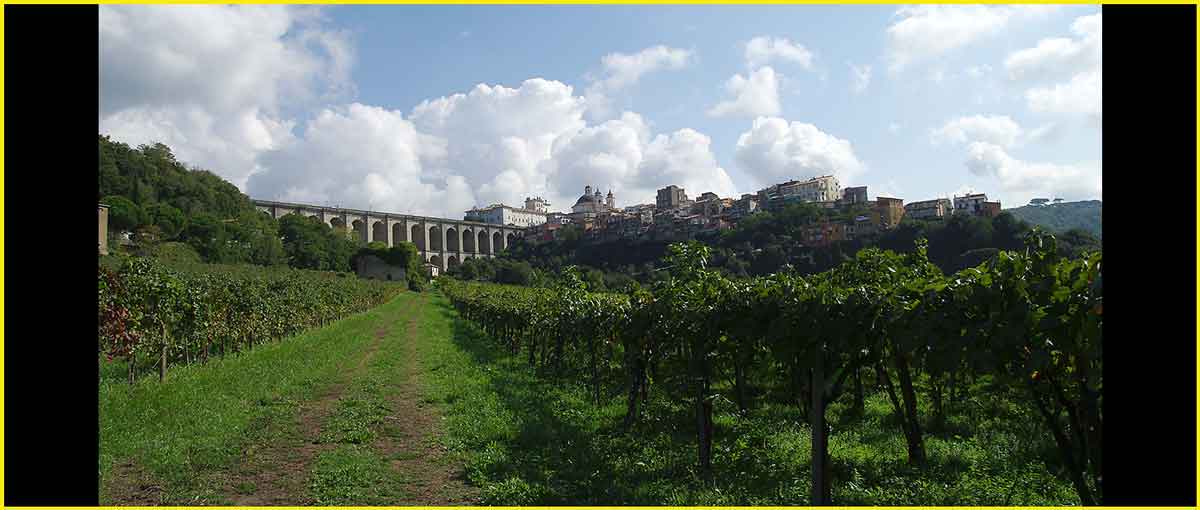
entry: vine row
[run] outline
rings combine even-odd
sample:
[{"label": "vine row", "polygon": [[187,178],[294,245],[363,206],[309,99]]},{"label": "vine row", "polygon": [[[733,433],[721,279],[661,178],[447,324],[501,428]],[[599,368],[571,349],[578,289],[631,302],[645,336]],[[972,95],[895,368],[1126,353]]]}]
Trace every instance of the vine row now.
[{"label": "vine row", "polygon": [[606,391],[622,395],[626,403],[625,427],[639,422],[651,387],[694,404],[699,472],[711,474],[713,382],[731,374],[732,399],[743,413],[752,406],[755,382],[784,387],[792,402],[805,411],[813,433],[812,503],[830,505],[827,406],[839,398],[852,398],[855,409],[863,406],[863,374],[874,374],[888,395],[907,446],[909,464],[922,467],[927,461],[914,381],[919,374],[929,380],[934,419],[941,419],[943,394],[961,392],[966,382],[985,375],[1007,387],[1036,412],[1057,447],[1064,472],[1085,506],[1102,503],[1102,255],[1096,252],[1071,261],[1058,256],[1053,235],[1034,230],[1026,238],[1023,252],[1002,252],[982,265],[946,275],[928,260],[923,239],[911,255],[869,248],[831,271],[807,276],[786,273],[734,281],[707,267],[709,250],[697,242],[672,245],[665,260],[670,276],[628,295],[590,293],[574,268],[565,271],[565,282],[554,288],[529,288],[439,280],[439,286],[462,316],[475,323],[514,354],[522,353],[542,372],[578,378],[589,386],[597,405]]}]

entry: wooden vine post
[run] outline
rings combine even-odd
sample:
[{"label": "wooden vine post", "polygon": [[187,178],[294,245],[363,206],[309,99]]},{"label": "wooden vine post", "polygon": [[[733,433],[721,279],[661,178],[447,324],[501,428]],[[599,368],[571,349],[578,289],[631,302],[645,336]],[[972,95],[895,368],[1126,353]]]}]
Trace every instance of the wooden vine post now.
[{"label": "wooden vine post", "polygon": [[828,432],[826,427],[824,402],[825,396],[824,359],[822,346],[819,342],[813,349],[812,381],[810,385],[811,397],[811,411],[810,415],[811,435],[811,455],[812,461],[811,478],[812,482],[811,501],[813,506],[828,506],[830,498],[827,479],[828,469],[827,463],[828,457]]}]

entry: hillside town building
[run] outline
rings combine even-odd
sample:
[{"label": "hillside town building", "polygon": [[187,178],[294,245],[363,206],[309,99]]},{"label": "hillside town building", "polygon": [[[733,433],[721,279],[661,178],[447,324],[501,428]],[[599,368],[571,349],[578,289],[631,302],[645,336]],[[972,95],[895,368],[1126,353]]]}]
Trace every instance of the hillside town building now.
[{"label": "hillside town building", "polygon": [[580,223],[594,220],[598,215],[611,212],[615,209],[615,198],[611,190],[608,193],[606,198],[602,198],[601,192],[597,189],[593,194],[591,185],[585,187],[584,193],[576,202],[572,209],[571,217],[575,222]]},{"label": "hillside town building", "polygon": [[683,188],[673,185],[657,190],[656,205],[657,209],[671,209],[682,206],[689,201]]},{"label": "hillside town building", "polygon": [[905,205],[905,214],[910,217],[916,219],[944,218],[952,214],[953,206],[950,200],[945,198],[913,202]]},{"label": "hillside town building", "polygon": [[868,202],[866,186],[861,186],[857,187],[848,187],[843,189],[841,200],[844,205],[864,204]]},{"label": "hillside town building", "polygon": [[897,198],[877,197],[875,203],[875,210],[879,215],[879,226],[884,229],[890,229],[898,226],[905,212],[902,199]]},{"label": "hillside town building", "polygon": [[[539,225],[546,222],[547,215],[545,211],[546,201],[535,201],[531,204],[531,199],[526,199],[526,208],[516,208],[501,204],[493,204],[484,208],[475,208],[467,211],[464,219],[468,221],[475,221],[492,224],[525,227]],[[530,209],[530,205],[542,210]]]},{"label": "hillside town building", "polygon": [[821,176],[804,181],[795,180],[773,185],[758,192],[760,200],[760,205],[764,205],[768,209],[778,209],[789,203],[804,202],[835,202],[842,198],[842,190],[835,176]]},{"label": "hillside town building", "polygon": [[[516,210],[544,216],[544,221],[530,225],[526,232],[526,239],[549,240],[559,238],[564,227],[570,225],[587,240],[598,242],[622,239],[638,239],[674,242],[711,234],[734,227],[741,220],[762,210],[777,210],[791,203],[807,203],[837,212],[803,228],[797,240],[805,245],[824,246],[834,242],[861,238],[896,228],[906,216],[918,219],[944,218],[956,213],[993,217],[1000,212],[1000,202],[988,202],[985,194],[973,194],[952,199],[941,198],[905,204],[901,198],[879,197],[869,201],[867,186],[841,188],[835,176],[822,176],[802,181],[795,180],[770,186],[755,193],[742,194],[740,198],[723,198],[712,192],[703,192],[695,199],[689,199],[683,187],[671,185],[657,190],[655,204],[639,204],[618,208],[612,191],[605,195],[588,185],[568,213],[547,211],[545,200],[528,198],[523,209]],[[499,206],[500,211],[513,209]]]},{"label": "hillside town building", "polygon": [[953,197],[954,209],[954,214],[966,214],[987,217],[993,217],[999,214],[1000,210],[1000,202],[988,202],[986,194],[979,193],[975,194],[970,194],[960,197]]}]

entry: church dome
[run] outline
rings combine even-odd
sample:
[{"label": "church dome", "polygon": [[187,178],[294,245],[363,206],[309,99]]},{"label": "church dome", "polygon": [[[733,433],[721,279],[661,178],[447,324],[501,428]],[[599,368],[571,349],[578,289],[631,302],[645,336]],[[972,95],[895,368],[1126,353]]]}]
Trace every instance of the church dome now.
[{"label": "church dome", "polygon": [[575,205],[581,205],[587,203],[599,203],[598,195],[590,195],[585,193],[578,199]]}]

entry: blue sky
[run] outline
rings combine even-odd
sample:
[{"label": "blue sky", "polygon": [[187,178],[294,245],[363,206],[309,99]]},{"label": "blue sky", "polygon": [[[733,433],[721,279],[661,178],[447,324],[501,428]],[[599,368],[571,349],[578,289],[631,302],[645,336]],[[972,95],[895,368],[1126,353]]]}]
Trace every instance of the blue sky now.
[{"label": "blue sky", "polygon": [[[465,207],[543,195],[565,210],[587,183],[615,189],[621,206],[653,200],[653,189],[669,183],[683,184],[692,196],[711,190],[725,196],[751,192],[775,182],[824,174],[838,175],[844,185],[868,185],[871,195],[897,196],[909,202],[976,190],[1016,207],[1037,196],[1100,199],[1100,19],[1098,6],[792,6],[332,6],[321,8],[270,6],[102,6],[101,11],[101,132],[130,143],[167,142],[181,159],[222,174],[252,196],[457,217]],[[744,78],[752,82],[734,91],[729,83]]]}]

